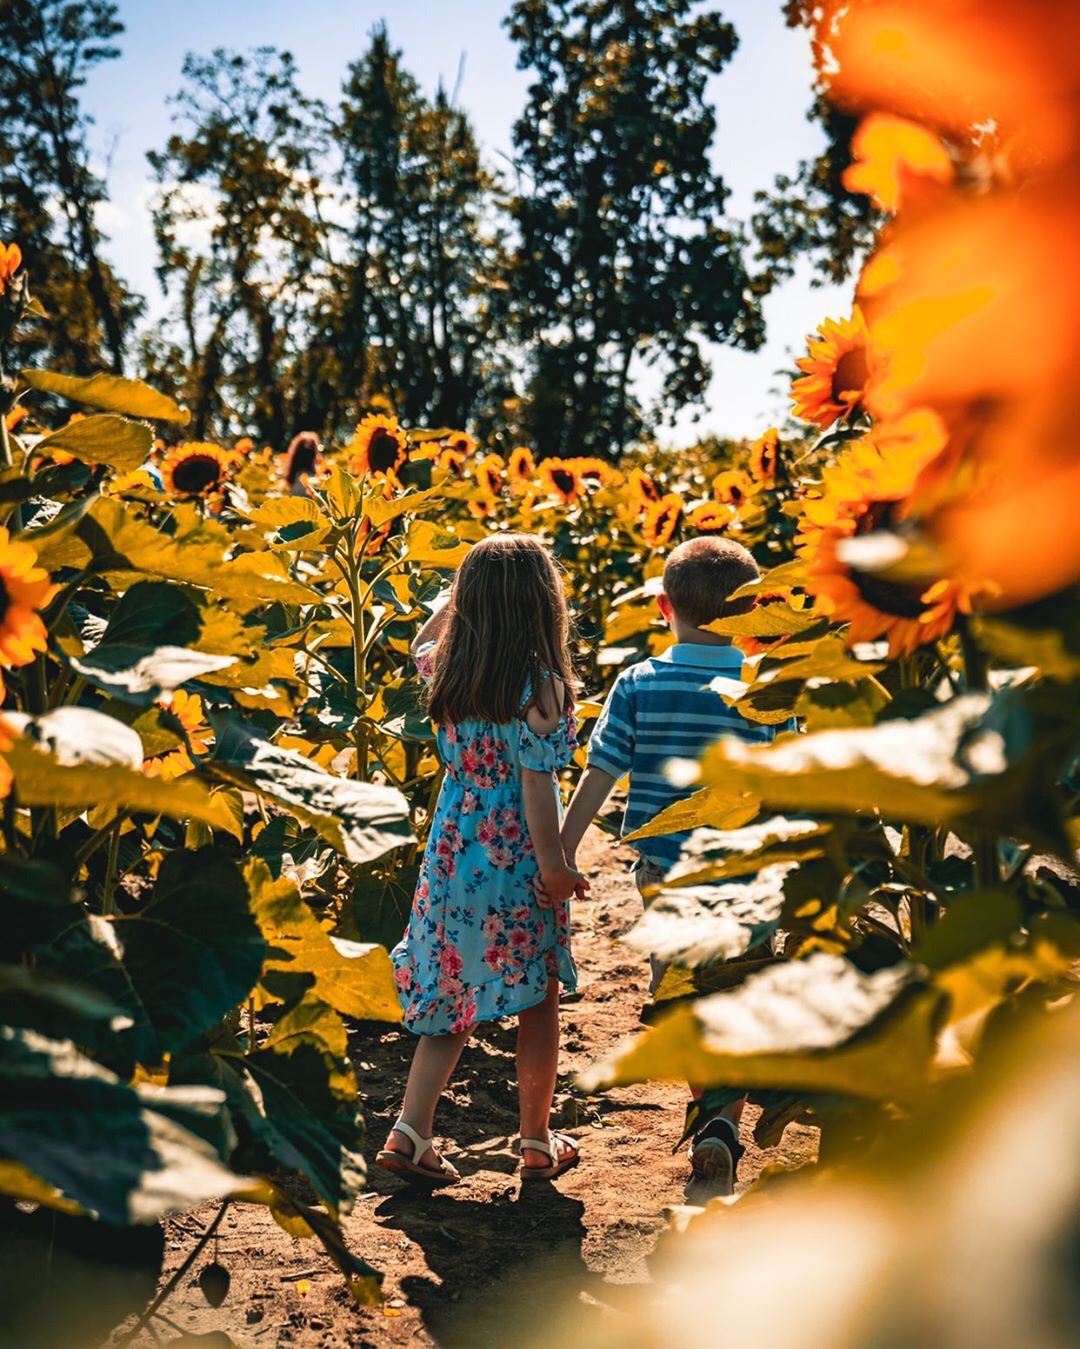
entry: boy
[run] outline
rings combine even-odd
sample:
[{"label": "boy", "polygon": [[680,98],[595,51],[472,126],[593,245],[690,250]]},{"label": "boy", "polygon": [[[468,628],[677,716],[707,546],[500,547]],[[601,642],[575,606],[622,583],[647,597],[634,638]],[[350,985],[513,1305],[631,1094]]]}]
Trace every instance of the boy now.
[{"label": "boy", "polygon": [[[707,745],[726,734],[761,743],[775,737],[773,727],[748,722],[709,686],[719,677],[738,682],[743,656],[726,637],[704,630],[707,623],[750,610],[752,600],[730,600],[732,593],[761,574],[753,556],[740,544],[714,537],[701,537],[676,546],[666,562],[658,608],[675,635],[676,645],[625,670],[616,680],[590,738],[587,767],[578,784],[564,820],[562,838],[568,867],[576,867],[575,853],[586,830],[619,780],[629,774],[629,791],[622,833],[629,834],[646,824],[668,806],[692,793],[694,787],[676,788],[665,777],[665,763],[673,758],[698,759]],[[738,1126],[746,1098],[719,1108],[710,1103],[710,1093],[690,1088],[694,1098],[688,1111],[688,1127],[694,1127],[690,1156],[694,1179],[723,1194],[732,1194],[741,1147]],[[640,854],[633,870],[640,891],[657,884],[678,860],[688,832],[645,839],[630,845]],[[663,974],[663,965],[654,958],[650,994],[654,993]]]}]

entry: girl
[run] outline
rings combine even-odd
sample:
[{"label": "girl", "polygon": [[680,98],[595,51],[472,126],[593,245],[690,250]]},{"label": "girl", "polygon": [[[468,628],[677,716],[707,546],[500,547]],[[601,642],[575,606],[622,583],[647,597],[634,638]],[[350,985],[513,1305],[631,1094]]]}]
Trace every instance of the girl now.
[{"label": "girl", "polygon": [[302,431],[293,438],[286,452],[286,459],[282,474],[285,484],[291,495],[312,496],[308,481],[309,477],[317,476],[321,467],[322,449],[319,437],[312,431]]},{"label": "girl", "polygon": [[[400,1115],[376,1161],[398,1175],[434,1186],[454,1183],[460,1174],[432,1147],[433,1115],[475,1022],[519,1016],[517,1055],[523,1178],[550,1180],[578,1162],[575,1142],[548,1129],[557,1069],[559,987],[575,988],[577,974],[570,953],[568,899],[589,882],[566,863],[560,839],[560,805],[555,772],[569,764],[575,746],[566,603],[554,564],[537,538],[502,534],[474,546],[456,575],[448,604],[431,616],[412,644],[418,667],[429,684],[429,705],[445,773],[424,856],[408,928],[392,955],[408,1028],[419,1035]],[[544,894],[539,899],[533,885],[539,876]]]}]

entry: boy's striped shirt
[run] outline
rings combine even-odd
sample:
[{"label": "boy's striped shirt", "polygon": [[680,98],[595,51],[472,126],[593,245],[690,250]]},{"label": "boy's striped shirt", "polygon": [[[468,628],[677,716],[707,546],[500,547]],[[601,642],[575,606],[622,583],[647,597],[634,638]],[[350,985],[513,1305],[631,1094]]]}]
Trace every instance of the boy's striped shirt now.
[{"label": "boy's striped shirt", "polygon": [[[618,676],[589,739],[588,763],[620,780],[629,773],[630,785],[622,833],[626,835],[649,822],[666,807],[692,794],[696,787],[676,787],[665,777],[664,766],[674,758],[697,760],[708,745],[725,735],[734,735],[747,742],[767,743],[780,731],[792,729],[791,723],[775,727],[750,722],[723,701],[721,693],[738,691],[743,655],[736,647],[678,643],[660,655],[635,664]],[[642,857],[667,871],[676,863],[689,832],[652,837],[631,845]]]}]

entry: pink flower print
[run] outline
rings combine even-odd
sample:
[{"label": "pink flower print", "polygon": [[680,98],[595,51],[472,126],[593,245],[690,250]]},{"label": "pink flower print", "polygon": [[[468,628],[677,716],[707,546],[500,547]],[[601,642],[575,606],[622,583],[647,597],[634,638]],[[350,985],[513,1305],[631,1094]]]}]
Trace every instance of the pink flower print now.
[{"label": "pink flower print", "polygon": [[475,1020],[476,1014],[475,1001],[471,997],[455,1009],[456,1016],[451,1028],[451,1033],[459,1034],[469,1029]]},{"label": "pink flower print", "polygon": [[449,943],[442,948],[439,958],[440,968],[443,974],[452,977],[459,976],[465,963],[458,949]]},{"label": "pink flower print", "polygon": [[455,999],[461,996],[464,992],[464,986],[460,980],[446,975],[441,975],[438,981],[438,991],[445,997],[449,999]]},{"label": "pink flower print", "polygon": [[515,959],[520,958],[523,951],[532,941],[529,932],[521,925],[513,927],[508,935],[508,941],[511,953]]},{"label": "pink flower print", "polygon": [[532,915],[532,909],[526,904],[518,904],[512,908],[510,915],[511,919],[514,923],[520,924],[528,922]]},{"label": "pink flower print", "polygon": [[479,797],[472,791],[467,789],[463,792],[461,807],[462,814],[466,815],[474,813],[479,809],[480,803]]},{"label": "pink flower print", "polygon": [[545,966],[549,975],[556,978],[558,974],[558,962],[554,950],[549,948],[545,954]]},{"label": "pink flower print", "polygon": [[397,988],[402,991],[407,991],[411,989],[413,980],[412,972],[410,968],[406,966],[398,966],[395,971],[395,980]]},{"label": "pink flower print", "polygon": [[500,870],[510,870],[514,864],[514,856],[510,849],[501,845],[493,845],[487,849],[487,857],[492,866]]},{"label": "pink flower print", "polygon": [[437,840],[435,850],[436,856],[442,859],[449,859],[453,854],[453,848],[448,838],[444,835]]},{"label": "pink flower print", "polygon": [[484,963],[494,972],[498,973],[504,966],[507,956],[507,952],[505,947],[492,943],[485,950],[483,956]]},{"label": "pink flower print", "polygon": [[475,777],[481,765],[481,759],[472,746],[461,751],[459,761],[460,767],[465,776]]},{"label": "pink flower print", "polygon": [[504,782],[510,778],[512,771],[510,763],[505,760],[501,760],[498,764],[497,769],[498,779]]},{"label": "pink flower print", "polygon": [[494,843],[498,836],[497,826],[490,815],[477,822],[476,835],[477,842],[486,847]]},{"label": "pink flower print", "polygon": [[520,969],[514,969],[505,969],[503,973],[503,983],[511,986],[515,986],[522,982],[524,978],[524,971]]},{"label": "pink flower print", "polygon": [[501,915],[497,913],[490,913],[484,919],[481,926],[481,933],[488,942],[493,941],[504,933],[504,921]]},{"label": "pink flower print", "polygon": [[445,737],[449,745],[456,745],[458,741],[458,732],[456,724],[450,723],[443,728]]},{"label": "pink flower print", "polygon": [[499,761],[497,751],[493,743],[486,743],[481,754],[481,758],[484,766],[489,769],[495,768]]},{"label": "pink flower print", "polygon": [[512,844],[521,840],[523,833],[522,822],[513,809],[508,809],[503,811],[502,822],[502,836],[505,842]]}]

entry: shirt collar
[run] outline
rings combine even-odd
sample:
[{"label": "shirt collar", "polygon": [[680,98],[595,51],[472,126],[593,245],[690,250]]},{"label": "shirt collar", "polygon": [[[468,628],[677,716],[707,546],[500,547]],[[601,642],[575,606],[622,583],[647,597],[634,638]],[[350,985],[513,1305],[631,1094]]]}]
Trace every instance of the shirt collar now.
[{"label": "shirt collar", "polygon": [[695,643],[677,643],[661,654],[658,658],[672,663],[716,670],[733,671],[738,672],[741,668],[743,660],[743,653],[733,645],[710,645]]}]

